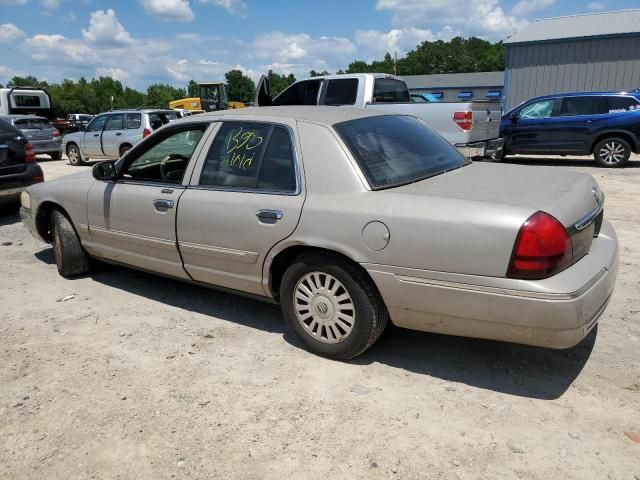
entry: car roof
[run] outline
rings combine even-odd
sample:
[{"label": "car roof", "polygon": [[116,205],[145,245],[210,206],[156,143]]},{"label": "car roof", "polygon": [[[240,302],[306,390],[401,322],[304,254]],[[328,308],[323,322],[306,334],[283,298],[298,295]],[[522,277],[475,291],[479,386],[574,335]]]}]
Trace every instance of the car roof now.
[{"label": "car roof", "polygon": [[639,100],[640,100],[640,90],[636,89],[631,91],[609,91],[587,92],[580,92],[562,93],[546,95],[532,98],[529,100],[537,100],[557,98],[571,97],[576,96],[631,96]]},{"label": "car roof", "polygon": [[252,107],[214,112],[208,112],[194,116],[186,117],[194,121],[204,118],[209,119],[213,121],[218,119],[248,116],[270,117],[283,118],[294,120],[305,121],[327,125],[333,125],[342,122],[356,119],[389,115],[380,111],[349,107],[327,106],[274,106],[272,107]]},{"label": "car roof", "polygon": [[8,114],[10,115],[4,115],[0,116],[0,118],[16,120],[29,119],[35,119],[44,120],[48,122],[50,121],[47,118],[39,116],[33,115]]}]

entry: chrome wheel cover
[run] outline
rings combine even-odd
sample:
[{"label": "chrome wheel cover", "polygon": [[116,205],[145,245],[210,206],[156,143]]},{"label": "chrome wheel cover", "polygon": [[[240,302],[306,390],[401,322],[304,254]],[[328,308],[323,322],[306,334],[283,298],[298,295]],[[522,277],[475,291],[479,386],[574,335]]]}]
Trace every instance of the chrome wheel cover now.
[{"label": "chrome wheel cover", "polygon": [[79,152],[77,148],[73,146],[72,146],[68,148],[67,154],[69,159],[71,163],[76,163],[79,159]]},{"label": "chrome wheel cover", "polygon": [[331,275],[323,272],[312,272],[305,275],[297,282],[293,294],[293,301],[296,318],[308,335],[321,342],[331,344],[336,344],[345,340],[351,333],[355,324],[355,307],[350,294],[340,281]]},{"label": "chrome wheel cover", "polygon": [[608,141],[600,148],[599,153],[600,158],[607,164],[616,164],[623,160],[625,153],[625,147],[620,143],[616,141]]}]

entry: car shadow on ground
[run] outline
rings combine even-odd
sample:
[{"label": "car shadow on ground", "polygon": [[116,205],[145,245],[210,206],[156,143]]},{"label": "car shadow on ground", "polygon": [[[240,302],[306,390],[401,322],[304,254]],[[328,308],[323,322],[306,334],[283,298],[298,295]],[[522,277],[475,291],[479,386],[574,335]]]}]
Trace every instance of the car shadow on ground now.
[{"label": "car shadow on ground", "polygon": [[[574,167],[598,167],[598,164],[590,157],[558,157],[550,158],[546,156],[509,156],[500,163],[511,164],[543,166]],[[640,161],[636,161],[632,158],[622,169],[636,168],[640,168]],[[602,168],[602,170],[609,170],[606,168]]]},{"label": "car shadow on ground", "polygon": [[[586,364],[597,338],[595,329],[579,346],[566,350],[553,350],[512,344],[411,331],[390,326],[380,340],[369,351],[349,362],[361,365],[378,363],[412,372],[474,387],[519,396],[546,400],[558,398],[567,390]],[[264,331],[283,334],[285,341],[298,348],[304,348],[303,343],[284,326],[279,306],[118,266],[97,263],[89,275],[94,281],[136,295],[188,311],[210,316]],[[37,258],[48,264],[54,264],[52,249],[46,248],[35,254]]]},{"label": "car shadow on ground", "polygon": [[21,220],[19,214],[19,203],[14,203],[6,205],[0,204],[0,227],[3,226],[19,223]]}]

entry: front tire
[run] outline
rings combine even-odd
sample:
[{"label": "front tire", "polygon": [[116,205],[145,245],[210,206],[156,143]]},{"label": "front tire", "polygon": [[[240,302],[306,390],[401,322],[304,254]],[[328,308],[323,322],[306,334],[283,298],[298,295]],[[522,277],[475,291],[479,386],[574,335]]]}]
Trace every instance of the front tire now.
[{"label": "front tire", "polygon": [[61,160],[62,156],[62,153],[60,152],[54,152],[49,154],[52,160],[56,161]]},{"label": "front tire", "polygon": [[320,355],[337,359],[350,359],[364,352],[380,337],[388,322],[388,313],[386,307],[375,286],[366,273],[357,266],[336,256],[314,253],[298,257],[289,267],[284,274],[280,290],[280,297],[283,315],[288,324],[311,351]]},{"label": "front tire", "polygon": [[51,217],[51,241],[57,268],[60,275],[67,278],[87,273],[89,269],[89,257],[82,246],[76,232],[68,218],[58,210],[54,210]]},{"label": "front tire", "polygon": [[631,153],[631,146],[627,141],[621,138],[613,137],[604,139],[597,143],[594,149],[594,157],[596,161],[601,167],[610,168],[618,168],[624,166],[629,160]]},{"label": "front tire", "polygon": [[79,148],[75,144],[71,144],[67,146],[67,151],[66,151],[70,164],[74,166],[78,166],[83,165],[84,162],[81,155]]},{"label": "front tire", "polygon": [[120,152],[120,157],[122,157],[132,148],[130,145],[124,144],[120,149],[119,154]]}]

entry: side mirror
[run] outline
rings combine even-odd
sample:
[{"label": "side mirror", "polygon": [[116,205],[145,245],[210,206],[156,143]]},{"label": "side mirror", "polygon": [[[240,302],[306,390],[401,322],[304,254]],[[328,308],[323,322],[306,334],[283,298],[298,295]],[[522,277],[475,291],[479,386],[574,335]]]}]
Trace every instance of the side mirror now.
[{"label": "side mirror", "polygon": [[518,112],[513,112],[509,117],[514,123],[517,122],[520,118],[520,113]]},{"label": "side mirror", "polygon": [[111,161],[107,161],[98,163],[93,166],[92,171],[93,176],[96,180],[105,181],[111,181],[117,179],[117,171],[115,167],[115,162]]}]

